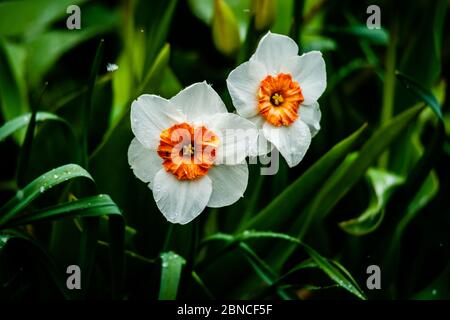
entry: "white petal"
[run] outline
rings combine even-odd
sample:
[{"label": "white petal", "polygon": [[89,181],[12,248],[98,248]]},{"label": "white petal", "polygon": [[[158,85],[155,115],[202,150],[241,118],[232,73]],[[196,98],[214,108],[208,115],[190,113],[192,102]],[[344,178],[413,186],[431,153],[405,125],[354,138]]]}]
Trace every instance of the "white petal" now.
[{"label": "white petal", "polygon": [[243,195],[246,189],[248,181],[248,171],[247,164],[241,164],[237,165],[220,165],[214,167],[208,171],[208,176],[212,181],[212,193],[207,206],[216,208],[231,205],[240,199]]},{"label": "white petal", "polygon": [[288,126],[275,127],[269,123],[265,123],[263,130],[266,138],[275,145],[285,159],[289,167],[294,167],[302,160],[311,142],[311,135],[309,127],[301,120],[297,119],[292,125]]},{"label": "white petal", "polygon": [[256,116],[247,119],[250,121],[259,129],[262,129],[263,126],[266,121],[266,120],[263,116],[258,113]]},{"label": "white petal", "polygon": [[211,180],[208,176],[204,176],[198,179],[189,181],[180,181],[172,174],[165,171],[165,169],[161,169],[155,176],[153,184],[153,195],[159,209],[169,222],[183,224],[187,224],[198,216],[205,208],[210,198],[212,191],[212,184]]},{"label": "white petal", "polygon": [[258,133],[257,142],[255,146],[257,149],[251,149],[249,153],[250,158],[251,157],[261,156],[267,154],[272,150],[273,146],[264,136],[262,128],[266,121],[264,117],[258,114],[258,115],[248,119],[250,121],[255,125],[258,130]]},{"label": "white petal", "polygon": [[217,92],[205,81],[190,85],[169,100],[186,116],[189,121],[193,121],[204,116],[212,115],[218,113],[226,113],[227,111],[226,107]]},{"label": "white petal", "polygon": [[146,148],[135,138],[131,142],[128,151],[128,161],[136,177],[142,181],[150,184],[150,188],[153,181],[154,177],[158,171],[162,168],[162,160],[159,156],[156,151]]},{"label": "white petal", "polygon": [[227,79],[227,86],[234,106],[240,115],[247,118],[255,116],[258,112],[258,103],[257,96],[260,84],[267,74],[263,65],[256,61],[249,61],[240,65],[230,73]]},{"label": "white petal", "polygon": [[185,121],[183,115],[167,100],[158,96],[145,94],[140,96],[137,100],[133,101],[131,108],[131,127],[134,134],[141,144],[150,149],[156,149],[159,144],[161,131],[166,129],[177,123]]},{"label": "white petal", "polygon": [[294,40],[287,36],[278,34],[274,34],[269,31],[260,41],[257,48],[255,53],[250,60],[253,61],[255,60],[259,62],[264,65],[267,73],[273,75],[278,74],[281,70],[283,63],[288,59],[294,57],[298,55],[298,47]]},{"label": "white petal", "polygon": [[286,61],[283,67],[283,72],[289,72],[299,84],[304,98],[304,105],[310,105],[317,101],[325,90],[327,81],[326,78],[326,71],[325,62],[320,51],[312,51],[301,55],[303,56],[292,57]]},{"label": "white petal", "polygon": [[215,163],[233,165],[242,163],[246,156],[248,156],[251,150],[256,150],[257,137],[258,132],[254,124],[248,120],[235,114],[228,113],[226,114],[218,114],[206,120],[205,123],[206,127],[218,135],[219,141],[219,145],[217,150]]},{"label": "white petal", "polygon": [[321,127],[320,128],[321,113],[320,108],[318,103],[317,102],[311,105],[301,105],[299,109],[299,116],[302,121],[306,123],[309,127],[311,132],[311,136],[313,137],[317,134]]}]

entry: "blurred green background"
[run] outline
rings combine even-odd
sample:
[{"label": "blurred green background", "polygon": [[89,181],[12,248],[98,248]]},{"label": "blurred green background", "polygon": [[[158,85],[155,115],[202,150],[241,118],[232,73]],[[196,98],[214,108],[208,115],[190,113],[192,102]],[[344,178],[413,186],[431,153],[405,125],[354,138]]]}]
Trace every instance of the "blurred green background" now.
[{"label": "blurred green background", "polygon": [[[189,0],[145,1],[26,0],[0,2],[0,144],[2,167],[0,173],[0,299],[194,299],[223,298],[246,299],[450,299],[450,170],[450,113],[447,84],[450,56],[448,1],[399,1]],[[328,86],[320,101],[322,113],[321,128],[302,163],[290,170],[281,158],[279,172],[273,176],[260,176],[260,165],[250,165],[250,181],[244,197],[231,207],[205,210],[192,224],[171,226],[157,210],[150,189],[134,177],[127,160],[127,150],[132,137],[129,121],[130,102],[144,92],[169,98],[191,83],[206,80],[218,91],[231,113],[234,109],[225,84],[229,72],[252,55],[261,36],[269,30],[293,37],[302,52],[322,50],[327,66]],[[73,264],[81,266],[82,290],[66,289],[66,267]],[[68,5],[81,7],[81,30],[68,30],[66,26]],[[381,267],[381,290],[369,290],[366,285],[368,265]],[[366,25],[369,4],[381,8],[381,28],[370,30]],[[107,72],[108,62],[118,66],[117,71]]]}]

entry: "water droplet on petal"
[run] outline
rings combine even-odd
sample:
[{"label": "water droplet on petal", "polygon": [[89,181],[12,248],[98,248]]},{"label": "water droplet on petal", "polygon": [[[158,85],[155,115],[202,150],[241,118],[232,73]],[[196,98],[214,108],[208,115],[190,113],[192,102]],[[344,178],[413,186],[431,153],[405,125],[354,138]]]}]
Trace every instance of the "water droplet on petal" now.
[{"label": "water droplet on petal", "polygon": [[45,187],[43,186],[41,186],[39,190],[41,194],[42,193],[45,191]]}]

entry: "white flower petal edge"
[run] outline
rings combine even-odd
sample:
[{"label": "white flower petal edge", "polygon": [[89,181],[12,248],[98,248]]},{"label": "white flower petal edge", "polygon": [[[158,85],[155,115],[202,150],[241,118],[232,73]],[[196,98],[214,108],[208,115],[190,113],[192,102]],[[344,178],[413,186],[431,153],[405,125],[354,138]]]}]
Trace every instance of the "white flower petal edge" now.
[{"label": "white flower petal edge", "polygon": [[263,127],[264,136],[277,148],[285,159],[289,167],[294,167],[302,160],[311,142],[311,133],[307,124],[300,119],[297,119],[292,125],[288,126],[276,127],[266,122]]},{"label": "white flower petal edge", "polygon": [[132,169],[135,176],[145,183],[149,183],[150,189],[154,178],[156,174],[162,167],[162,160],[159,156],[156,151],[146,148],[135,138],[134,138],[131,143],[128,150],[128,162]]},{"label": "white flower petal edge", "polygon": [[132,103],[131,110],[131,127],[134,134],[141,144],[150,149],[156,149],[159,144],[161,131],[168,128],[176,123],[183,122],[185,118],[181,112],[172,104],[167,100],[159,96],[144,94],[139,97]]},{"label": "white flower petal edge", "polygon": [[281,71],[291,73],[292,77],[299,83],[304,99],[302,104],[307,105],[314,104],[323,93],[325,91],[327,82],[326,77],[326,69],[325,62],[322,56],[322,53],[318,51],[311,51],[299,56],[291,57],[285,61]]},{"label": "white flower petal edge", "polygon": [[250,157],[254,157],[261,156],[265,155],[272,151],[274,147],[264,136],[263,130],[262,129],[265,122],[266,122],[264,118],[258,114],[258,115],[248,119],[250,121],[255,124],[256,128],[257,128],[258,132],[257,142],[255,146],[258,149],[251,149],[250,152]]},{"label": "white flower petal edge", "polygon": [[302,121],[306,123],[309,127],[311,132],[311,136],[313,137],[317,134],[321,127],[320,128],[321,113],[319,105],[319,103],[315,102],[314,104],[310,105],[301,105],[299,109],[299,116]]},{"label": "white flower petal edge", "polygon": [[257,129],[253,123],[246,119],[234,114],[226,113],[228,114],[217,114],[204,120],[206,127],[219,136],[219,145],[217,150],[215,164],[219,164],[234,165],[242,163],[247,156],[251,153],[251,150],[256,150],[257,136]]},{"label": "white flower petal edge", "polygon": [[246,163],[242,164],[234,165],[221,165],[213,167],[208,173],[208,177],[212,180],[212,193],[207,206],[215,208],[231,205],[240,199],[243,195],[247,187],[248,179],[248,168]]},{"label": "white flower petal edge", "polygon": [[234,105],[238,114],[247,118],[252,117],[258,114],[258,109],[257,107],[258,103],[257,96],[260,84],[267,74],[266,74],[264,66],[257,61],[247,61],[236,68],[230,73],[226,81],[228,89]]},{"label": "white flower petal edge", "polygon": [[172,223],[187,224],[197,217],[205,208],[211,196],[212,190],[212,183],[209,177],[205,176],[200,179],[180,182],[175,176],[162,169],[155,175],[153,186],[153,196],[159,209],[168,221]]},{"label": "white flower petal edge", "polygon": [[298,55],[298,47],[294,40],[287,36],[278,34],[274,34],[269,31],[266,35],[262,37],[254,54],[250,59],[250,61],[257,61],[265,67],[266,74],[276,75],[280,72],[284,62],[290,58]]},{"label": "white flower petal edge", "polygon": [[219,113],[227,113],[226,107],[217,92],[205,81],[204,82],[192,84],[181,91],[169,100],[180,112],[187,116],[188,121],[197,120],[209,115],[213,115]]}]

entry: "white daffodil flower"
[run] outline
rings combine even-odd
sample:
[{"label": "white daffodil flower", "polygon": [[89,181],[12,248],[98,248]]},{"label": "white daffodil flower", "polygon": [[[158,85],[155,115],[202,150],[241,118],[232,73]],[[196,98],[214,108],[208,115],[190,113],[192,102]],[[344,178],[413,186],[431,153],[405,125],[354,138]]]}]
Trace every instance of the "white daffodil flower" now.
[{"label": "white daffodil flower", "polygon": [[317,101],[326,88],[326,74],[325,63],[321,53],[317,51],[310,51],[298,57],[298,46],[292,39],[286,36],[268,32],[260,41],[256,50],[250,60],[240,65],[230,73],[227,79],[227,85],[234,105],[239,115],[249,119],[259,128],[259,135],[258,140],[259,150],[258,154],[267,154],[273,146],[277,148],[287,162],[290,167],[296,166],[303,158],[310,144],[312,138],[320,129],[321,112]]},{"label": "white daffodil flower", "polygon": [[158,207],[169,222],[183,224],[187,224],[199,215],[206,207],[221,207],[233,204],[244,194],[248,180],[248,170],[245,158],[249,155],[250,149],[255,147],[257,139],[257,130],[253,123],[235,114],[228,113],[224,104],[217,93],[205,81],[187,87],[169,100],[155,95],[142,95],[131,104],[131,127],[135,136],[130,145],[128,152],[128,161],[136,177],[148,184]]}]

